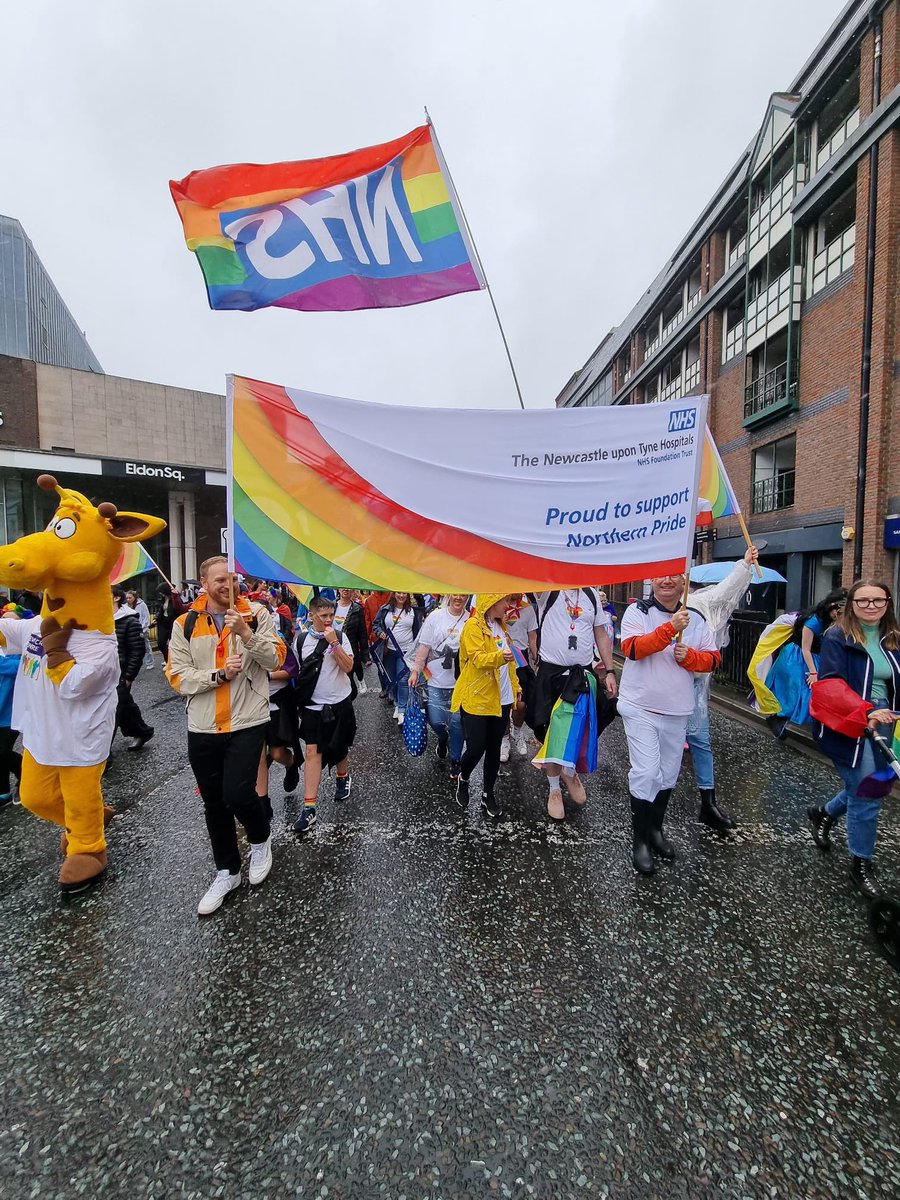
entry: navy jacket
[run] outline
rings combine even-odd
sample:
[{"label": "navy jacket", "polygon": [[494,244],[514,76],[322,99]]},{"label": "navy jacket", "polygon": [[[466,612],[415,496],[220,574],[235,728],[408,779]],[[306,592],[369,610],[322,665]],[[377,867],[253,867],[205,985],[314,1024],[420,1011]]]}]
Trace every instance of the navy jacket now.
[{"label": "navy jacket", "polygon": [[[819,680],[841,678],[863,699],[871,702],[871,690],[874,671],[872,660],[864,647],[847,639],[839,626],[831,626],[822,637],[818,675]],[[856,766],[860,756],[863,738],[851,738],[830,729],[814,721],[814,735],[821,750],[835,762],[848,766]],[[882,648],[891,665],[893,678],[888,685],[889,693],[887,707],[896,709],[900,698],[900,651],[885,650],[882,643]]]}]

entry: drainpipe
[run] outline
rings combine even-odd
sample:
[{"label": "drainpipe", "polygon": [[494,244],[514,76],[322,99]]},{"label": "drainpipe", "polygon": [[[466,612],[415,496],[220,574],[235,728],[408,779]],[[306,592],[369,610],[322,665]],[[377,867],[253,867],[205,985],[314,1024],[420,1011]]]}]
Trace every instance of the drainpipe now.
[{"label": "drainpipe", "polygon": [[[863,559],[866,485],[867,480],[866,461],[868,437],[875,264],[878,170],[879,146],[877,142],[869,150],[869,175],[867,217],[867,240],[860,392],[853,576],[854,580],[861,579],[863,571]],[[874,19],[874,52],[872,98],[872,111],[880,104],[881,76],[882,33],[880,20]]]}]

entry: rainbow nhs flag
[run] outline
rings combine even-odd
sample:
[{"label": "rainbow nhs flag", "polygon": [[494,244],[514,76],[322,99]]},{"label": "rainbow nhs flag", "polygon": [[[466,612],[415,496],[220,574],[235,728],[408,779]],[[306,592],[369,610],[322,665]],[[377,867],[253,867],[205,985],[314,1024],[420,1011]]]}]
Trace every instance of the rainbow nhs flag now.
[{"label": "rainbow nhs flag", "polygon": [[182,222],[187,246],[198,258],[212,309],[251,310],[272,306],[309,311],[337,311],[410,305],[486,287],[431,126],[426,124],[391,142],[327,158],[265,165],[241,164],[198,170],[169,185]]}]

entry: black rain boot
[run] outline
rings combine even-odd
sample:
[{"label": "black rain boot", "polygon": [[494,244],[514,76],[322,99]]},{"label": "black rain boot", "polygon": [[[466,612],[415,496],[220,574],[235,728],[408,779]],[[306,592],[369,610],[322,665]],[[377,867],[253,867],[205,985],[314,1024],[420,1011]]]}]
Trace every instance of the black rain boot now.
[{"label": "black rain boot", "polygon": [[806,813],[812,825],[812,836],[817,847],[824,851],[831,851],[830,833],[836,822],[836,818],[829,815],[824,806],[809,806]]},{"label": "black rain boot", "polygon": [[723,811],[716,803],[716,794],[714,788],[707,789],[701,788],[699,791],[701,803],[699,818],[701,822],[718,831],[724,832],[735,828],[735,821]]},{"label": "black rain boot", "polygon": [[651,819],[651,804],[641,799],[631,796],[630,800],[633,834],[633,865],[635,870],[642,874],[649,875],[656,870],[648,841],[648,826]]},{"label": "black rain boot", "polygon": [[647,840],[652,852],[661,858],[670,861],[675,858],[675,849],[662,832],[662,826],[673,789],[669,788],[663,790],[658,793],[652,805],[647,805],[650,811],[647,829]]},{"label": "black rain boot", "polygon": [[873,871],[871,859],[862,858],[857,856],[853,856],[849,873],[852,883],[863,896],[870,900],[880,899],[884,894]]}]

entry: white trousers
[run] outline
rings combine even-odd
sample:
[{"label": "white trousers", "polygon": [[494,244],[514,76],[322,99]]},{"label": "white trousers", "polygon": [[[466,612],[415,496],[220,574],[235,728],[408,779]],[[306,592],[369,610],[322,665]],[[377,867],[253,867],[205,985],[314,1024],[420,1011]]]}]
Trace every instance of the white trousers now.
[{"label": "white trousers", "polygon": [[682,762],[686,730],[689,714],[676,716],[653,713],[619,698],[618,712],[622,719],[628,746],[631,767],[628,778],[630,794],[636,798],[653,803],[659,791],[675,786]]}]

